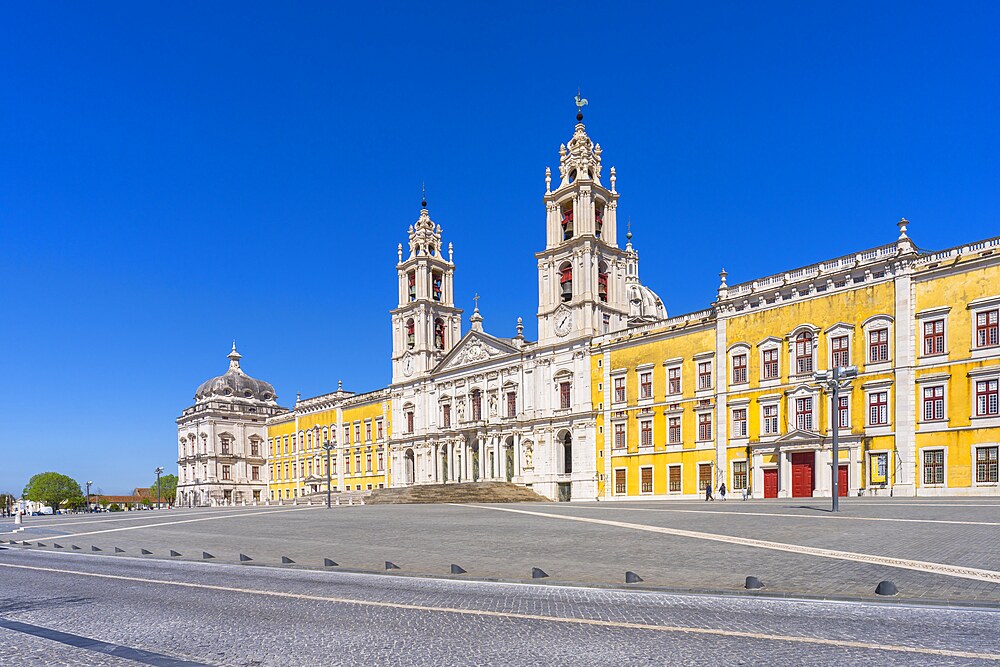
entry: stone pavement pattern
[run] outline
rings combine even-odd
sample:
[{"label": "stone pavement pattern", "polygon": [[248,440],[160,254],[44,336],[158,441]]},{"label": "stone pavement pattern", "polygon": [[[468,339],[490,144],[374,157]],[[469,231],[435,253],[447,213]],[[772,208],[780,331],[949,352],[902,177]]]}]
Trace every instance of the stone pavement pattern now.
[{"label": "stone pavement pattern", "polygon": [[[845,665],[956,665],[997,664],[1000,642],[995,630],[998,611],[858,603],[848,605],[815,601],[681,595],[628,591],[426,579],[99,556],[7,549],[0,551],[0,575],[5,583],[0,618],[82,634],[105,641],[209,665],[294,665],[343,664],[442,665],[756,664]],[[29,664],[130,664],[96,659],[88,663],[61,644],[0,634],[7,650],[0,651],[0,667]],[[604,626],[580,621],[604,621]]]}]

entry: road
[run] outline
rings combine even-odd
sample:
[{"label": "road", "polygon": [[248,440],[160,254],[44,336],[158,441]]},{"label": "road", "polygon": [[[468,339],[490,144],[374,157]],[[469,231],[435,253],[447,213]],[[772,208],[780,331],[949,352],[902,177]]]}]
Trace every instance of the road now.
[{"label": "road", "polygon": [[999,611],[987,609],[863,602],[829,602],[741,596],[705,596],[611,589],[438,579],[152,559],[7,547],[0,550],[0,665],[141,665],[320,665],[331,664],[454,665],[476,664],[525,665],[677,664],[1000,665]]}]

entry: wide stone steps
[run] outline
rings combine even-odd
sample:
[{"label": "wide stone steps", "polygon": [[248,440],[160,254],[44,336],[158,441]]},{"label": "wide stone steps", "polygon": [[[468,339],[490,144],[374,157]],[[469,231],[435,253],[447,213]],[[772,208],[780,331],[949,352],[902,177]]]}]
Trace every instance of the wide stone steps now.
[{"label": "wide stone steps", "polygon": [[429,503],[501,503],[524,502],[545,502],[549,500],[526,487],[504,482],[471,482],[467,483],[424,485],[398,488],[375,489],[367,500],[367,504],[406,504]]}]

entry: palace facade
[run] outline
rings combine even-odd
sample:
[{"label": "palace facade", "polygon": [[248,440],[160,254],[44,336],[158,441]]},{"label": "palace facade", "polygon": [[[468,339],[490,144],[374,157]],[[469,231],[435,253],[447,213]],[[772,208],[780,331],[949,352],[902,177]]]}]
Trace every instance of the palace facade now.
[{"label": "palace facade", "polygon": [[[280,502],[326,491],[328,477],[335,492],[365,492],[384,487],[500,479],[529,486],[551,499],[693,498],[724,483],[730,491],[760,497],[830,496],[833,484],[832,429],[836,427],[841,447],[836,469],[840,494],[959,495],[998,494],[997,457],[1000,434],[1000,237],[930,254],[916,247],[902,219],[892,243],[730,287],[723,270],[715,301],[702,311],[668,318],[662,299],[639,281],[639,258],[628,233],[621,248],[616,226],[619,195],[614,167],[604,174],[601,146],[592,142],[579,114],[572,138],[560,147],[558,177],[545,169],[545,246],[536,253],[538,341],[526,340],[520,318],[510,337],[488,333],[477,304],[465,330],[455,300],[455,253],[424,203],[397,254],[397,302],[392,310],[391,384],[363,395],[342,390],[298,401],[290,411],[276,406],[273,388],[256,396],[267,406],[266,434],[256,421],[243,423],[248,432],[264,440],[266,493],[251,496]],[[204,425],[182,429],[179,460],[184,488],[196,502],[226,490],[204,487],[220,478],[190,453],[192,444],[222,445],[221,411]],[[835,407],[816,373],[856,365],[858,376],[845,384]],[[201,445],[208,464],[214,449]]]}]

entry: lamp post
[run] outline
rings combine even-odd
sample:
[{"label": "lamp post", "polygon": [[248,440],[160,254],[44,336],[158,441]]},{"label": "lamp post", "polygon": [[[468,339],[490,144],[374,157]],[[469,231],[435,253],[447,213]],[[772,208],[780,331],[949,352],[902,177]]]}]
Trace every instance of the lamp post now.
[{"label": "lamp post", "polygon": [[160,476],[164,471],[164,467],[156,467],[155,471],[157,478],[157,509],[160,509],[161,486],[160,481]]},{"label": "lamp post", "polygon": [[847,367],[835,367],[828,371],[820,371],[815,374],[815,378],[821,385],[829,389],[832,395],[831,406],[832,448],[832,456],[833,462],[831,467],[832,479],[832,512],[839,512],[839,441],[838,437],[839,429],[839,389],[848,387],[851,379],[857,378],[857,367],[852,365]]},{"label": "lamp post", "polygon": [[331,477],[331,453],[335,446],[331,441],[327,439],[324,442],[322,446],[326,453],[327,463],[326,469],[327,475],[327,508],[330,509],[332,505],[331,486],[332,486]]},{"label": "lamp post", "polygon": [[90,489],[93,483],[92,481],[86,481],[86,497],[87,495],[86,504],[88,513],[92,512],[90,501]]}]

